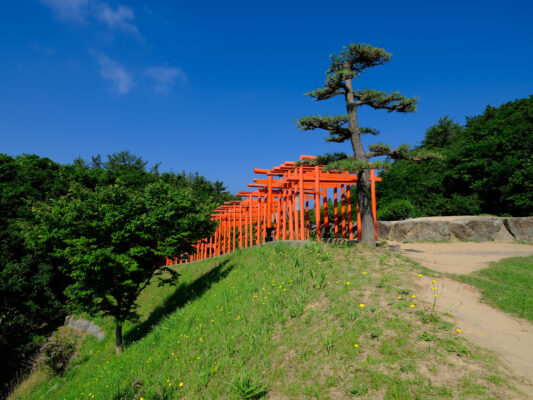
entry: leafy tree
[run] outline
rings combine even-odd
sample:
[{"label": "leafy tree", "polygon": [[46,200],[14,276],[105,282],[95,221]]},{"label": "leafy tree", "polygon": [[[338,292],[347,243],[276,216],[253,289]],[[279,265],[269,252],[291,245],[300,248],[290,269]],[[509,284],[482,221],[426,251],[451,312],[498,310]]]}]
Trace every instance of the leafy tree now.
[{"label": "leafy tree", "polygon": [[64,291],[72,282],[68,261],[61,252],[65,250],[64,227],[58,220],[57,230],[38,238],[38,232],[46,233],[37,217],[67,194],[71,186],[91,191],[117,185],[132,193],[145,190],[148,185],[159,182],[173,186],[172,190],[187,191],[195,204],[215,207],[222,202],[233,199],[220,182],[211,182],[197,174],[158,173],[157,166],[149,169],[145,161],[126,151],[109,155],[104,159],[100,156],[93,157],[88,162],[78,157],[72,164],[60,165],[47,158],[24,154],[16,157],[0,154],[0,360],[0,399],[9,389],[9,381],[31,363],[26,362],[37,349],[37,341],[51,332],[61,323],[65,312],[66,297]]},{"label": "leafy tree", "polygon": [[468,118],[464,132],[450,145],[449,162],[450,173],[455,177],[454,191],[461,194],[475,193],[479,197],[483,213],[502,215],[524,216],[533,215],[533,95],[531,97],[506,103],[499,107],[488,106],[482,115]]},{"label": "leafy tree", "polygon": [[424,139],[421,146],[430,149],[435,148],[440,149],[445,147],[460,135],[463,129],[460,125],[447,116],[445,116],[439,120],[438,124],[432,126],[426,130]]},{"label": "leafy tree", "polygon": [[428,128],[421,146],[427,146],[443,155],[441,159],[432,160],[422,164],[413,164],[400,160],[393,163],[390,168],[382,173],[383,180],[377,187],[380,208],[387,207],[397,199],[409,200],[418,210],[421,216],[448,215],[472,215],[483,214],[523,216],[533,215],[533,165],[531,155],[533,151],[533,96],[507,103],[499,107],[488,106],[482,115],[468,118],[464,128],[446,117],[440,119],[439,123]]},{"label": "leafy tree", "polygon": [[[65,291],[72,309],[92,314],[101,313],[112,316],[116,322],[116,351],[118,355],[122,350],[122,323],[136,318],[136,299],[154,276],[159,276],[162,282],[175,282],[177,274],[163,265],[165,257],[171,257],[191,250],[194,243],[212,233],[213,225],[209,218],[212,205],[195,201],[192,189],[187,187],[179,188],[160,181],[135,189],[125,184],[119,183],[89,189],[78,185],[73,186],[68,195],[54,201],[50,204],[44,204],[36,211],[38,227],[29,233],[27,241],[40,245],[44,242],[59,239],[62,244],[54,253],[63,264],[61,269],[70,277],[71,282]],[[170,274],[170,278],[162,279],[163,272]]]},{"label": "leafy tree", "polygon": [[24,243],[22,223],[31,225],[33,221],[32,205],[39,202],[66,192],[68,185],[66,177],[61,173],[61,166],[47,158],[43,158],[33,155],[21,155],[16,157],[0,154],[0,360],[0,397],[2,397],[7,384],[23,361],[37,347],[31,340],[31,335],[39,335],[46,331],[46,327],[51,327],[64,301],[62,281],[64,277],[50,263],[50,258],[47,254],[31,252]]},{"label": "leafy tree", "polygon": [[[362,241],[375,245],[370,194],[370,168],[381,167],[383,163],[375,162],[371,166],[370,159],[380,156],[386,156],[390,158],[420,160],[430,157],[429,153],[419,150],[417,154],[408,151],[408,146],[403,145],[393,150],[388,145],[382,144],[371,145],[368,152],[364,149],[361,139],[362,134],[378,135],[376,129],[359,126],[358,117],[358,107],[368,106],[374,109],[405,113],[414,112],[416,108],[417,99],[404,97],[397,91],[390,93],[368,89],[354,89],[354,82],[366,69],[384,64],[390,60],[391,54],[382,49],[365,44],[354,43],[344,47],[340,54],[331,56],[331,65],[326,72],[327,77],[324,86],[306,94],[317,101],[327,100],[339,95],[344,96],[347,113],[343,115],[327,116],[310,116],[301,118],[297,123],[299,129],[306,131],[318,129],[329,131],[329,137],[325,140],[336,142],[350,141],[354,154],[350,157],[341,154],[328,160],[326,169],[336,169],[357,171],[358,182],[356,190],[356,197],[362,220]],[[316,162],[323,162],[325,158],[320,158]]]}]

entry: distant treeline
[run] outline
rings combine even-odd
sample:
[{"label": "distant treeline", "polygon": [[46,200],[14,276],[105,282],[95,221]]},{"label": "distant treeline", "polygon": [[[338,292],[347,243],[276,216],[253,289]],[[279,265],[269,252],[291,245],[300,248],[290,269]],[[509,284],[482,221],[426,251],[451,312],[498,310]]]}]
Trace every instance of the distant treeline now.
[{"label": "distant treeline", "polygon": [[488,214],[500,216],[533,216],[533,96],[507,103],[497,108],[488,106],[482,115],[467,118],[464,127],[447,117],[440,119],[439,123],[429,128],[420,147],[439,152],[443,158],[416,163],[400,160],[393,163],[391,168],[382,172],[383,181],[377,184],[378,216],[381,220],[394,220],[412,217],[450,215],[471,215]]},{"label": "distant treeline", "polygon": [[47,158],[26,154],[14,157],[0,153],[0,360],[0,398],[8,390],[6,386],[37,347],[37,343],[63,320],[66,300],[64,293],[69,281],[53,258],[54,248],[34,245],[40,241],[28,242],[27,238],[36,222],[35,206],[54,201],[68,194],[75,187],[77,191],[81,187],[92,189],[112,185],[119,185],[127,190],[138,190],[156,182],[163,182],[181,190],[188,190],[197,202],[211,204],[215,207],[225,201],[235,199],[225,189],[221,182],[211,182],[197,174],[175,173],[159,173],[157,165],[149,170],[145,161],[125,151],[108,156],[104,162],[99,155],[88,161],[77,159],[71,164],[62,165]]}]

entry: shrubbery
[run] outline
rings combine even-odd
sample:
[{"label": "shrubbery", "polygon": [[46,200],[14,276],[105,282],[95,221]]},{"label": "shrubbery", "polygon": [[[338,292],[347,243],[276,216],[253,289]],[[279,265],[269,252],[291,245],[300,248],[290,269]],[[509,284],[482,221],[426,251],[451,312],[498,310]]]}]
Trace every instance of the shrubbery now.
[{"label": "shrubbery", "polygon": [[378,220],[392,221],[401,220],[409,218],[415,218],[420,214],[418,209],[408,200],[403,199],[399,199],[389,203],[383,207],[378,210]]},{"label": "shrubbery", "polygon": [[76,341],[74,337],[65,333],[57,332],[49,338],[42,347],[41,361],[44,365],[48,366],[53,373],[60,375],[64,373],[70,361],[74,355],[77,349]]}]

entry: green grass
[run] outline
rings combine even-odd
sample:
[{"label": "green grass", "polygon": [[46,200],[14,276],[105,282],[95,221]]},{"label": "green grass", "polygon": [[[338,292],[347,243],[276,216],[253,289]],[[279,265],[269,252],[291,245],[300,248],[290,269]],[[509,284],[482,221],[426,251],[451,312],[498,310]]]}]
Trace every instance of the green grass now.
[{"label": "green grass", "polygon": [[456,279],[478,287],[481,291],[483,301],[504,311],[529,320],[533,322],[533,256],[510,258],[491,263],[488,268],[480,270],[468,275],[454,275],[453,277]]},{"label": "green grass", "polygon": [[431,307],[412,297],[413,270],[419,273],[417,266],[380,249],[369,249],[363,246],[324,246],[315,243],[299,248],[280,244],[240,251],[226,257],[180,266],[181,279],[178,287],[158,287],[154,282],[139,299],[141,322],[125,326],[125,350],[119,357],[114,354],[113,322],[108,318],[95,320],[106,332],[106,338],[100,342],[89,336],[63,377],[45,376],[39,370],[13,395],[13,399],[183,399],[336,398],[433,399],[456,398],[521,398],[512,387],[514,381],[497,367],[497,361],[491,354],[468,343],[453,328],[453,324],[443,316],[431,312]]}]

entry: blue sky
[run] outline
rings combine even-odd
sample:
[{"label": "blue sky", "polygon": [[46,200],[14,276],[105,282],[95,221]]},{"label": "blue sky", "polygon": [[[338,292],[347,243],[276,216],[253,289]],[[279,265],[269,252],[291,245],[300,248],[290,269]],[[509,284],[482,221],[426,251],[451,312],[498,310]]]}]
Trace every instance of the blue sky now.
[{"label": "blue sky", "polygon": [[65,164],[80,156],[87,159],[96,154],[104,155],[127,149],[152,163],[161,162],[161,170],[196,171],[212,180],[222,180],[233,192],[244,189],[253,178],[252,167],[268,168],[301,155],[350,150],[348,145],[325,143],[323,133],[301,133],[295,128],[294,119],[309,114],[333,114],[345,112],[342,98],[317,103],[302,95],[322,85],[330,56],[351,42],[362,42],[385,48],[394,54],[389,64],[367,71],[356,83],[357,87],[390,91],[399,89],[405,96],[417,96],[420,102],[417,113],[402,115],[370,110],[360,111],[360,125],[378,128],[382,135],[369,141],[419,144],[426,128],[446,114],[463,124],[465,116],[481,114],[487,104],[497,105],[533,94],[533,1],[410,1],[264,2],[200,1],[26,0],[0,3],[0,152],[12,155],[31,152]]}]

